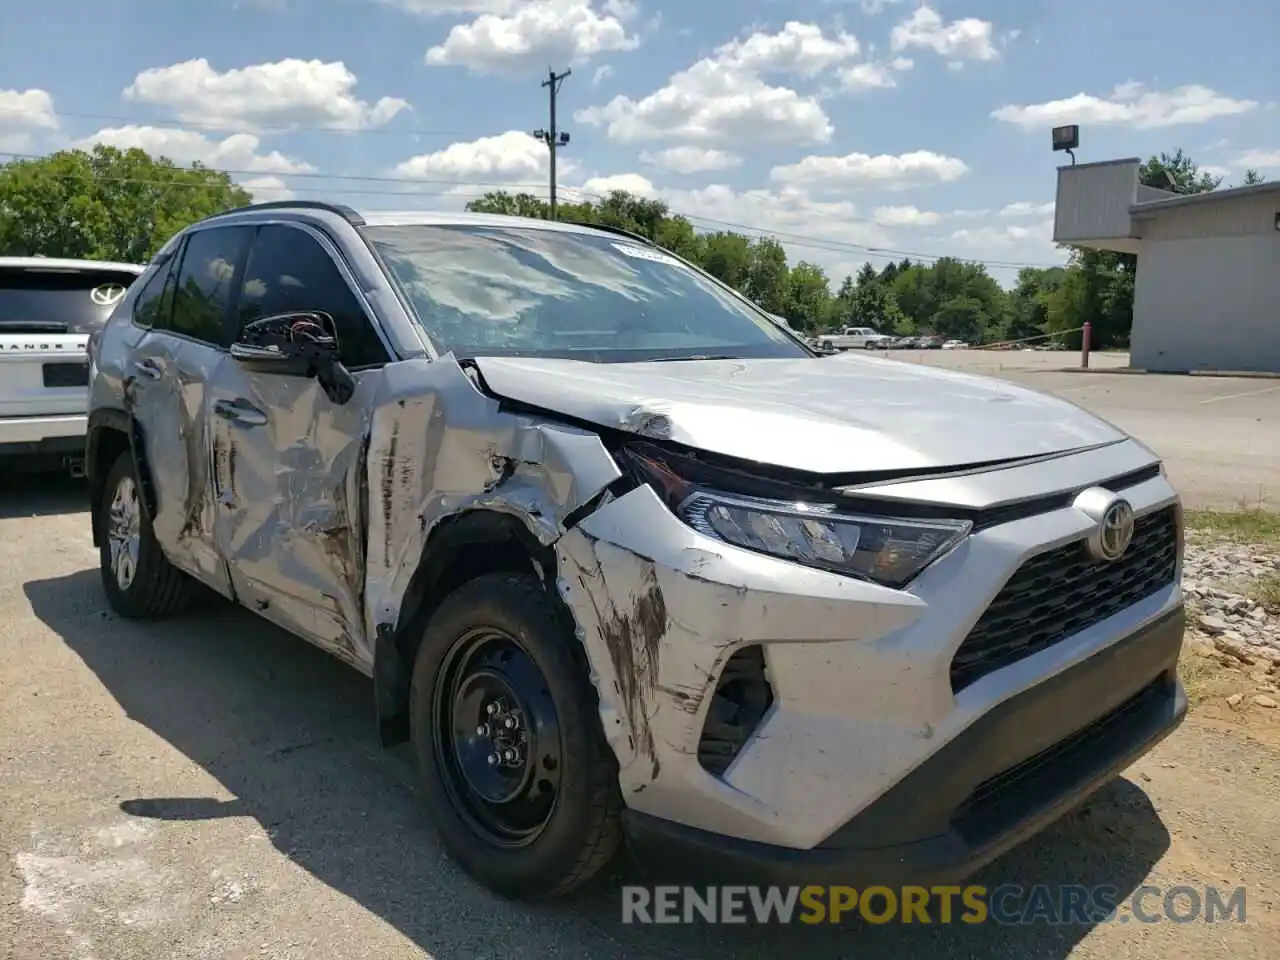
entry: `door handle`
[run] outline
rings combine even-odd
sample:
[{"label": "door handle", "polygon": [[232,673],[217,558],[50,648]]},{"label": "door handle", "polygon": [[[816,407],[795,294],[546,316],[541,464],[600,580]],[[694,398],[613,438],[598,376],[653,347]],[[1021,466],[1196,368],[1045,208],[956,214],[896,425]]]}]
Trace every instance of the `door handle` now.
[{"label": "door handle", "polygon": [[214,413],[221,418],[243,426],[257,426],[264,425],[269,421],[266,414],[246,401],[241,399],[235,400],[217,400],[214,404]]},{"label": "door handle", "polygon": [[135,362],[134,367],[138,374],[149,380],[157,380],[162,376],[163,371],[158,362],[150,358],[144,358]]}]

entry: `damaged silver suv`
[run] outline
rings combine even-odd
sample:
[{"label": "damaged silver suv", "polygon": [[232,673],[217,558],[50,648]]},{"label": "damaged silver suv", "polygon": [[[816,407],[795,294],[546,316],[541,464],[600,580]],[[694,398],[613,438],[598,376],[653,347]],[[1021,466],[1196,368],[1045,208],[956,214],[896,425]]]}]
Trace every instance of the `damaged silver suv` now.
[{"label": "damaged silver suv", "polygon": [[646,240],[620,231],[507,217],[441,213],[365,214],[326,204],[292,202],[251,207],[208,218],[173,237],[120,303],[93,350],[87,468],[104,587],[112,609],[129,618],[175,615],[201,583],[370,675],[381,741],[413,743],[427,809],[451,855],[483,882],[511,897],[561,895],[593,876],[629,837],[638,852],[711,874],[792,882],[954,882],[1056,819],[1177,728],[1187,704],[1175,671],[1183,637],[1181,502],[1150,449],[1069,403],[1001,382],[861,354],[820,357],[739,294]]}]

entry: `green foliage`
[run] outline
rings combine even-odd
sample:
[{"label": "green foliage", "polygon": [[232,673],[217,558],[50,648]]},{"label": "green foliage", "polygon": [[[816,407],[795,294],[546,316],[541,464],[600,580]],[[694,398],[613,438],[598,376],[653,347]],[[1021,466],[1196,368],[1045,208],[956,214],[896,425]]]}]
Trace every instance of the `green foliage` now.
[{"label": "green foliage", "polygon": [[[599,201],[559,204],[559,219],[625,229],[649,239],[699,266],[799,329],[814,334],[847,326],[869,326],[888,334],[930,334],[986,343],[1060,333],[1055,339],[1067,346],[1078,345],[1081,324],[1091,321],[1095,347],[1127,346],[1131,321],[1136,260],[1132,255],[1085,249],[1072,251],[1067,267],[1022,270],[1013,289],[1005,292],[981,265],[945,257],[930,264],[904,259],[877,267],[869,263],[837,283],[813,262],[791,262],[779,240],[730,232],[699,233],[687,218],[674,214],[664,202],[615,191]],[[0,164],[0,254],[147,261],[174,232],[203,217],[251,203],[251,196],[224,173],[197,165],[183,167],[140,151],[97,146],[90,150],[65,150],[37,159]],[[1141,167],[1140,178],[1148,186],[1190,194],[1218,189],[1222,179],[1202,171],[1182,150],[1150,157]],[[548,204],[531,194],[498,191],[468,203],[469,210],[538,218],[549,218]],[[1253,170],[1245,172],[1244,183],[1263,182]]]},{"label": "green foliage", "polygon": [[187,169],[138,149],[125,150],[99,145],[90,150],[64,150],[41,158],[0,164],[0,255],[34,255],[145,263],[176,231],[202,218],[252,202],[250,196],[224,173],[196,165]]}]

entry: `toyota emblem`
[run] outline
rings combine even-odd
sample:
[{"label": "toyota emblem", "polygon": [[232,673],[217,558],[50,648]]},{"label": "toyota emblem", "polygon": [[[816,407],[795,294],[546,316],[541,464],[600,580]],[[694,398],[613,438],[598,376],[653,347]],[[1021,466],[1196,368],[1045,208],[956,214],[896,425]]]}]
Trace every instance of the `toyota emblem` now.
[{"label": "toyota emblem", "polygon": [[90,291],[90,296],[93,303],[99,306],[112,306],[124,297],[126,293],[126,287],[118,283],[107,283],[94,288]]},{"label": "toyota emblem", "polygon": [[1100,558],[1109,562],[1117,560],[1124,555],[1132,540],[1135,526],[1134,512],[1127,500],[1119,499],[1108,508],[1099,524],[1098,542]]},{"label": "toyota emblem", "polygon": [[1129,548],[1135,532],[1135,515],[1131,504],[1111,491],[1096,486],[1082,492],[1074,502],[1075,508],[1086,514],[1097,525],[1086,541],[1086,549],[1093,559],[1100,562],[1113,562],[1121,558]]}]

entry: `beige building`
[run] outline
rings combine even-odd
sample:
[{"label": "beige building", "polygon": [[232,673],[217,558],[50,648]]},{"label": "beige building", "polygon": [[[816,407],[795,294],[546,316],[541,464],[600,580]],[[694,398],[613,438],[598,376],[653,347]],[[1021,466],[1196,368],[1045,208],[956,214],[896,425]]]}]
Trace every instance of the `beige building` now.
[{"label": "beige building", "polygon": [[1135,368],[1168,372],[1203,370],[1280,372],[1280,183],[1272,182],[1187,196],[1146,187],[1138,182],[1138,158],[1065,166],[1058,169],[1054,240],[1060,243],[1137,254],[1130,364]]}]

